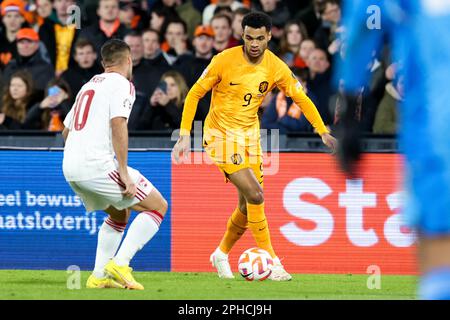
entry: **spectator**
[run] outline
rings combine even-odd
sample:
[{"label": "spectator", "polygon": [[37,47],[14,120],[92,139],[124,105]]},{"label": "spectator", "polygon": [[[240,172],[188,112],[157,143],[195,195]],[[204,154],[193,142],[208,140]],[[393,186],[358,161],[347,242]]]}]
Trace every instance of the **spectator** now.
[{"label": "spectator", "polygon": [[339,4],[336,0],[324,0],[318,7],[322,22],[321,25],[315,33],[314,35],[314,39],[318,47],[326,51],[331,55],[333,55],[339,51],[340,47],[340,41],[336,35],[343,30],[340,25],[341,19],[341,12]]},{"label": "spectator", "polygon": [[[198,26],[195,32],[193,41],[194,55],[186,55],[180,56],[174,66],[183,76],[186,81],[188,87],[192,87],[199,78],[204,70],[207,68],[212,58],[213,54],[214,32],[210,26]],[[211,93],[209,91],[199,102],[194,120],[204,121],[209,111],[211,97]]]},{"label": "spectator", "polygon": [[148,91],[148,78],[147,74],[150,70],[144,62],[143,58],[144,54],[142,35],[135,31],[129,33],[125,36],[124,40],[130,48],[131,52],[131,56],[133,65],[133,82],[135,86],[136,92],[146,92],[149,96],[152,91]]},{"label": "spectator", "polygon": [[[174,9],[164,6],[156,6],[152,9],[150,23],[150,28],[155,30],[159,32],[161,36],[162,35],[163,35],[167,27],[167,25],[170,21],[180,19]],[[161,43],[165,39],[161,38],[160,38]]]},{"label": "spectator", "polygon": [[231,8],[232,7],[226,6],[219,6],[214,10],[213,17],[217,15],[225,15],[229,17],[232,21],[233,16],[233,12]]},{"label": "spectator", "polygon": [[203,25],[209,25],[213,16],[214,16],[214,11],[215,11],[217,7],[229,7],[234,11],[239,8],[244,6],[241,2],[233,0],[218,0],[217,3],[211,3],[210,5],[206,6],[203,12],[203,16],[202,21],[203,21]]},{"label": "spectator", "polygon": [[140,129],[165,130],[171,131],[180,127],[182,113],[182,109],[188,90],[187,86],[181,74],[175,71],[169,71],[162,75],[160,83],[150,98],[150,107],[145,112],[140,125]]},{"label": "spectator", "polygon": [[1,9],[2,21],[5,29],[0,32],[0,69],[2,69],[13,59],[17,58],[16,40],[16,36],[18,32],[21,28],[25,21],[23,16],[24,8],[24,3],[20,0],[6,0],[1,3]]},{"label": "spectator", "polygon": [[309,79],[308,77],[309,90],[313,95],[317,97],[317,101],[316,106],[325,124],[327,125],[332,123],[331,115],[328,107],[330,98],[332,94],[331,83],[331,75],[330,64],[326,52],[321,49],[314,49],[309,56],[307,63],[309,70]]},{"label": "spectator", "polygon": [[141,8],[138,1],[130,0],[119,0],[119,20],[127,29],[132,30],[141,31],[148,27],[148,18],[145,12]]},{"label": "spectator", "polygon": [[[116,38],[123,39],[127,32],[127,28],[122,24],[120,23],[119,16],[119,4],[118,0],[99,0],[97,12],[100,20],[94,24],[83,29],[80,35],[80,37],[87,39],[94,44],[95,52],[99,53],[103,44],[108,40]],[[97,60],[100,60],[99,54]]]},{"label": "spectator", "polygon": [[187,32],[187,28],[186,23],[182,20],[175,20],[168,23],[165,33],[165,41],[162,45],[162,50],[166,52],[173,57],[172,60],[173,61],[180,55],[188,53],[187,38],[188,40]]},{"label": "spectator", "polygon": [[319,9],[320,3],[324,0],[312,0],[306,8],[300,11],[295,15],[295,19],[303,22],[307,29],[308,35],[314,35],[321,24],[321,19]]},{"label": "spectator", "polygon": [[301,43],[308,37],[305,26],[301,22],[295,21],[290,21],[286,23],[284,28],[284,32],[280,42],[280,51],[279,55],[282,60],[290,67],[297,67],[302,68],[306,67],[305,61],[299,57]]},{"label": "spectator", "polygon": [[254,9],[258,11],[262,11],[271,17],[272,21],[272,27],[271,31],[272,33],[272,37],[269,47],[272,51],[276,52],[279,47],[279,44],[284,31],[283,32],[283,28],[285,24],[290,18],[290,14],[288,9],[282,1],[276,0],[260,0],[259,3],[254,3]]},{"label": "spectator", "polygon": [[97,62],[97,54],[95,50],[94,46],[90,41],[83,38],[79,38],[75,45],[75,55],[74,59],[76,62],[75,66],[65,71],[61,76],[62,79],[67,82],[72,93],[72,99],[69,101],[73,103],[76,95],[84,84],[88,82],[93,76],[97,74],[102,73],[102,69]]},{"label": "spectator", "polygon": [[161,50],[160,45],[160,36],[157,30],[152,29],[148,29],[143,32],[142,37],[143,42],[144,58],[146,64],[153,67],[165,69],[164,72],[168,70],[170,65],[168,61],[172,62],[171,58],[166,53]]},{"label": "spectator", "polygon": [[402,101],[404,96],[403,83],[403,77],[399,77],[394,79],[394,81],[388,83],[386,86],[385,94],[378,107],[376,112],[375,119],[373,127],[373,133],[380,134],[397,134],[398,108],[398,104]]},{"label": "spectator", "polygon": [[[264,109],[261,126],[266,129],[279,129],[281,134],[285,134],[289,132],[312,132],[312,127],[311,125],[302,112],[301,108],[295,104],[291,98],[287,96],[281,91],[274,95],[269,104]],[[304,69],[293,68],[293,73],[297,76],[305,91],[314,103],[316,101],[315,97],[308,94],[307,85],[307,71]]]},{"label": "spectator", "polygon": [[33,11],[28,12],[30,13],[32,19],[29,23],[32,28],[38,31],[44,23],[46,19],[50,19],[52,21],[57,21],[56,13],[53,9],[53,5],[52,0],[35,0],[35,7],[27,7]]},{"label": "spectator", "polygon": [[68,84],[63,79],[54,79],[48,83],[46,90],[46,96],[41,102],[37,103],[27,112],[25,120],[23,124],[23,129],[28,129],[52,131],[62,131],[64,127],[63,121],[72,106],[71,99],[71,92]]},{"label": "spectator", "polygon": [[[307,67],[306,62],[308,61],[309,57],[309,56],[314,49],[316,49],[316,46],[313,40],[309,39],[304,39],[301,43],[298,58],[305,64],[305,67]],[[304,64],[303,63],[299,63],[302,64]]]},{"label": "spectator", "polygon": [[233,12],[232,25],[232,36],[230,42],[231,46],[236,46],[242,44],[243,44],[242,39],[243,30],[242,29],[242,23],[243,17],[247,14],[251,12],[251,10],[245,7],[242,7],[237,9]]},{"label": "spectator", "polygon": [[221,14],[223,15],[218,15],[214,16],[211,20],[211,26],[214,32],[214,48],[217,52],[221,52],[226,49],[231,47],[231,43],[230,43],[232,32],[231,24],[233,24],[229,16]]},{"label": "spectator", "polygon": [[[2,69],[0,67],[0,93],[3,93],[3,89],[5,84],[4,82],[4,78]],[[2,99],[0,99],[0,111],[2,107]]]},{"label": "spectator", "polygon": [[2,107],[0,111],[0,129],[5,129],[16,130],[21,129],[28,109],[31,101],[33,89],[33,82],[31,74],[25,71],[18,71],[12,75],[5,88],[2,98]]},{"label": "spectator", "polygon": [[39,27],[44,21],[44,19],[49,18],[51,19],[53,15],[53,7],[52,0],[36,0],[36,10],[39,17],[39,18],[43,20],[39,22]]},{"label": "spectator", "polygon": [[166,2],[173,2],[175,5],[175,9],[181,19],[187,23],[187,32],[190,39],[192,39],[196,27],[202,23],[202,17],[200,13],[193,5],[191,0],[163,0]]},{"label": "spectator", "polygon": [[54,78],[54,70],[53,66],[42,58],[39,49],[39,36],[32,28],[22,28],[17,34],[17,44],[18,58],[10,61],[6,67],[4,73],[5,81],[8,81],[14,72],[21,70],[27,70],[32,76],[34,84],[34,93],[37,95],[32,98],[41,99],[43,95],[43,91],[47,83]]},{"label": "spectator", "polygon": [[214,32],[211,26],[198,26],[195,32],[193,41],[194,55],[190,54],[186,54],[179,57],[174,66],[183,76],[189,87],[193,86],[205,68],[207,67],[211,60],[213,55]]},{"label": "spectator", "polygon": [[160,79],[163,72],[168,69],[164,68],[156,68],[149,66],[147,62],[144,59],[144,52],[142,35],[134,30],[125,36],[124,41],[130,46],[133,65],[133,73],[132,80],[135,86],[136,94],[136,100],[129,118],[128,125],[130,130],[136,129],[142,114],[148,106],[148,101],[150,96],[155,89]]},{"label": "spectator", "polygon": [[77,39],[79,31],[74,24],[70,16],[70,12],[69,7],[76,4],[74,0],[53,0],[53,6],[56,12],[56,21],[46,18],[39,30],[39,35],[41,40],[47,49],[49,56],[51,62],[54,66],[57,77],[70,66],[74,65],[73,54],[74,47],[73,46]]}]

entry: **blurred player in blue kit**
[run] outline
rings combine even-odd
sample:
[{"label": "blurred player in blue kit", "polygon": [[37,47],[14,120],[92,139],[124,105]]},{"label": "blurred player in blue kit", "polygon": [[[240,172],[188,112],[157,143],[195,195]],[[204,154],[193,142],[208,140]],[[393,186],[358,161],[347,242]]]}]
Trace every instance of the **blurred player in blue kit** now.
[{"label": "blurred player in blue kit", "polygon": [[[418,294],[420,299],[450,299],[450,140],[447,134],[450,122],[450,0],[384,0],[380,1],[357,0],[344,2],[344,60],[339,65],[335,80],[343,79],[348,103],[338,136],[340,143],[339,157],[342,167],[349,173],[354,173],[354,164],[359,158],[360,149],[358,141],[360,134],[357,124],[353,117],[357,92],[369,79],[369,72],[365,72],[372,58],[374,50],[378,52],[386,38],[391,44],[393,60],[401,62],[404,79],[405,98],[400,107],[399,141],[405,160],[405,178],[406,200],[404,211],[404,217],[407,224],[416,230],[418,237],[418,258],[421,277],[419,283]],[[377,14],[381,20],[378,28],[376,22]]]}]

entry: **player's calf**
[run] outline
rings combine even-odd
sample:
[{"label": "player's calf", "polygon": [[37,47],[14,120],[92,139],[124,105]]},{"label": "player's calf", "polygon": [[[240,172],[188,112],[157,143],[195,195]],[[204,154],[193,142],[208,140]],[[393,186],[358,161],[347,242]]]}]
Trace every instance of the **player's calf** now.
[{"label": "player's calf", "polygon": [[153,237],[158,231],[168,208],[167,202],[157,190],[153,189],[142,201],[132,207],[133,210],[139,211],[139,213],[130,225],[126,236],[119,250],[116,255],[105,268],[106,272],[110,275],[117,281],[129,288],[142,290],[143,286],[136,281],[131,274],[132,269],[129,266],[130,262],[137,252],[143,248]]}]

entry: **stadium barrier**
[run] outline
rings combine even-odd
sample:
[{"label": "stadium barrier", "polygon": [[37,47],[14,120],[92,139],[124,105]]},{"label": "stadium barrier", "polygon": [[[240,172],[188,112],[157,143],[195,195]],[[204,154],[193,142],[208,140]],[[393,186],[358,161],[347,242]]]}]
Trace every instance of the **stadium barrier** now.
[{"label": "stadium barrier", "polygon": [[[333,158],[326,153],[278,153],[276,168],[272,154],[265,158],[273,163],[266,163],[264,180],[265,204],[274,247],[288,270],[297,273],[338,273],[365,274],[370,267],[377,266],[383,274],[416,274],[414,250],[415,235],[403,226],[401,219],[402,196],[401,185],[401,156],[397,154],[379,153],[365,154],[360,179],[348,180],[339,171]],[[93,269],[98,230],[105,216],[102,212],[86,213],[80,200],[65,181],[61,169],[62,151],[0,150],[0,269],[65,269],[71,265],[77,265],[83,270]],[[218,244],[223,234],[228,217],[237,204],[237,193],[231,185],[224,182],[223,176],[214,165],[202,163],[178,165],[172,164],[169,151],[140,152],[131,150],[128,163],[142,172],[161,192],[169,202],[169,210],[158,234],[133,260],[132,265],[136,270],[170,271],[213,271],[208,257]],[[229,255],[233,270],[237,271],[237,260],[241,252],[255,244],[248,230]],[[202,159],[204,153],[194,152],[191,159]]]}]

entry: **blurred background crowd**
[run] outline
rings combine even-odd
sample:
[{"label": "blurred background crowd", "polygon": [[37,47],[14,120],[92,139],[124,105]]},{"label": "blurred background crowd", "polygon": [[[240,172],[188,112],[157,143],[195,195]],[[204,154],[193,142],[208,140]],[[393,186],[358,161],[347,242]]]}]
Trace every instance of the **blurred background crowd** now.
[{"label": "blurred background crowd", "polygon": [[[130,46],[134,69],[132,80],[136,89],[136,101],[129,119],[129,130],[147,130],[170,131],[179,128],[184,101],[190,87],[195,83],[214,55],[228,48],[242,44],[241,35],[241,23],[243,16],[252,10],[266,12],[273,20],[272,39],[268,47],[290,66],[317,107],[325,123],[332,130],[339,121],[341,111],[345,103],[341,90],[342,85],[333,85],[333,68],[340,59],[345,59],[345,32],[341,25],[341,2],[336,0],[140,0],[2,0],[1,5],[0,48],[0,130],[31,130],[60,131],[63,127],[62,121],[70,109],[79,90],[94,75],[102,72],[100,61],[100,48],[105,41],[114,38],[122,39]],[[365,132],[380,134],[395,134],[397,130],[397,104],[403,97],[402,78],[398,76],[399,64],[390,62],[389,47],[374,53],[370,67],[360,72],[371,72],[372,80],[370,86],[361,89],[355,117]],[[264,101],[260,114],[262,128],[279,129],[280,133],[301,132],[312,132],[312,128],[297,105],[281,92],[274,90]],[[209,111],[210,97],[209,92],[200,102],[195,119],[203,121]]]}]

